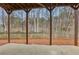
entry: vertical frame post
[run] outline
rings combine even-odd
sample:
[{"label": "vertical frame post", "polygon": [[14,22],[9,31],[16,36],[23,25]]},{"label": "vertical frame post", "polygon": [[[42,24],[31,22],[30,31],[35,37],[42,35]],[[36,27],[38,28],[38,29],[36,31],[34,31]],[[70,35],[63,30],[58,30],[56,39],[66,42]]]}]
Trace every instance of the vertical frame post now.
[{"label": "vertical frame post", "polygon": [[77,10],[75,8],[75,32],[74,43],[75,46],[78,46],[78,21],[77,14]]},{"label": "vertical frame post", "polygon": [[28,16],[31,9],[27,9],[25,10],[26,14],[26,44],[28,44]]},{"label": "vertical frame post", "polygon": [[26,44],[28,44],[28,10],[26,10]]},{"label": "vertical frame post", "polygon": [[50,14],[50,20],[49,18],[50,22],[50,26],[49,24],[50,28],[50,38],[49,45],[52,45],[52,40],[53,42],[52,37],[52,11],[55,7],[54,5],[52,8],[52,4],[50,4],[50,8],[47,8]]},{"label": "vertical frame post", "polygon": [[79,4],[74,4],[71,6],[74,10],[75,19],[74,24],[75,27],[74,30],[75,28],[74,33],[75,33],[74,36],[74,45],[77,46],[78,46],[78,12]]},{"label": "vertical frame post", "polygon": [[11,11],[9,10],[7,10],[8,16],[8,43],[10,43],[10,17]]},{"label": "vertical frame post", "polygon": [[49,8],[50,16],[50,45],[52,45],[52,14],[51,3],[50,5],[50,10]]},{"label": "vertical frame post", "polygon": [[26,14],[26,44],[28,44],[28,16],[31,9],[27,9],[25,10]]}]

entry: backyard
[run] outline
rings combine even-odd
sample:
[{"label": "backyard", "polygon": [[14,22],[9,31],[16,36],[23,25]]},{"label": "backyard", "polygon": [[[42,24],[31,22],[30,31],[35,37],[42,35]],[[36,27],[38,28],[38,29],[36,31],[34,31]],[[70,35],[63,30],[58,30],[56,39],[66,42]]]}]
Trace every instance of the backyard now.
[{"label": "backyard", "polygon": [[[52,33],[51,31],[52,35],[52,44],[57,45],[55,44],[59,45],[63,45],[61,44],[68,45],[73,45],[74,43],[74,27],[75,29],[74,20],[75,19],[74,10],[72,8],[68,7],[56,7],[52,12],[52,24],[51,26],[50,23],[50,14],[48,10],[44,8],[41,8],[33,9],[29,12],[28,19],[28,27],[26,28],[26,15],[25,11],[21,10],[13,11],[10,16],[10,23],[9,21],[10,26],[8,29],[8,18],[7,14],[3,8],[0,8],[0,14],[1,12],[0,17],[0,44],[4,44],[8,43],[8,33],[10,34],[10,38],[10,42],[15,43],[21,43],[25,44],[26,42],[26,30],[27,28],[28,30],[28,43],[31,44],[44,44],[48,45],[50,41],[50,27],[52,26]],[[10,32],[10,33],[8,31],[9,28]]]},{"label": "backyard", "polygon": [[[30,35],[28,38],[29,41],[27,42],[30,44],[43,44],[48,45],[49,44],[49,40],[51,40],[44,35],[46,34],[39,34],[41,35],[37,34],[32,34],[34,33],[28,35]],[[25,33],[17,33],[15,34],[11,34],[11,40],[10,38],[11,43],[15,43],[26,44],[26,38],[23,37],[25,37]],[[74,39],[69,39],[71,38],[67,39],[69,38],[56,38],[52,39],[52,44],[56,45],[54,44],[59,45],[73,45],[74,43]],[[2,35],[1,33],[1,37],[3,38],[0,38],[0,45],[8,43],[8,41],[7,34]],[[42,37],[42,35],[43,35],[43,36]],[[5,37],[2,37],[3,36]],[[46,37],[43,37],[44,36]]]}]

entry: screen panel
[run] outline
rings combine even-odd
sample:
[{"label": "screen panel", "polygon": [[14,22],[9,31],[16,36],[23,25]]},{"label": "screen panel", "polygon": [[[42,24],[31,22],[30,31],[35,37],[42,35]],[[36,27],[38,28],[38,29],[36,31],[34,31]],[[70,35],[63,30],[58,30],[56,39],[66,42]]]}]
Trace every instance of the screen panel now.
[{"label": "screen panel", "polygon": [[11,42],[12,42],[15,43],[13,42],[18,43],[25,43],[26,41],[25,42],[26,38],[26,13],[22,10],[16,10],[18,11],[13,11],[11,15],[10,24],[10,38]]},{"label": "screen panel", "polygon": [[77,15],[78,25],[78,46],[79,44],[79,15],[78,17],[79,13],[79,9],[77,10],[75,11],[77,11]]},{"label": "screen panel", "polygon": [[49,44],[50,30],[49,26],[50,27],[49,25],[50,23],[49,17],[49,13],[47,9],[43,8],[35,8],[37,9],[32,9],[29,14],[28,27],[28,36],[29,44]]},{"label": "screen panel", "polygon": [[4,44],[8,42],[8,16],[4,9],[0,7],[0,44]]},{"label": "screen panel", "polygon": [[67,45],[72,44],[74,44],[74,36],[75,32],[74,34],[75,29],[74,31],[75,26],[74,28],[75,23],[74,19],[75,21],[74,9],[70,8],[72,7],[65,6],[61,6],[63,7],[56,7],[52,12],[52,34],[53,44],[69,44]]}]

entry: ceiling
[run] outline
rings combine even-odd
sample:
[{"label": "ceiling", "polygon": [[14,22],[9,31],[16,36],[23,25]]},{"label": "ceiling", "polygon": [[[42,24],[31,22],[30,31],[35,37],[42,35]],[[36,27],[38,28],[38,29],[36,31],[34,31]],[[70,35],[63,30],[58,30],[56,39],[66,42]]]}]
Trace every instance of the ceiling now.
[{"label": "ceiling", "polygon": [[23,9],[23,10],[36,8],[46,8],[50,9],[51,8],[49,7],[54,8],[58,6],[69,6],[75,9],[78,9],[79,8],[79,4],[77,3],[0,3],[0,7],[4,8],[6,10],[18,10]]}]

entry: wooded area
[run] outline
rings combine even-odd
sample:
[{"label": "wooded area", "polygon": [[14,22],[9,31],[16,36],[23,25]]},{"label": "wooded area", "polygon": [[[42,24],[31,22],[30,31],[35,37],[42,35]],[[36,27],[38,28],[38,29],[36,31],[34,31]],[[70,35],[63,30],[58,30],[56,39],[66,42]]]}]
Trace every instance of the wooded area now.
[{"label": "wooded area", "polygon": [[[76,25],[79,25],[79,24],[76,23],[75,25],[75,22],[78,22],[78,15],[79,10],[77,10],[79,6],[79,4],[35,4],[35,6],[33,3],[33,6],[28,5],[30,4],[16,4],[16,8],[13,3],[12,5],[11,3],[11,7],[9,4],[0,4],[2,7],[0,7],[0,40],[8,40],[8,38],[10,38],[9,41],[12,42],[18,42],[25,43],[27,42],[25,41],[29,41],[27,43],[31,44],[51,44],[49,43],[51,39],[52,41],[51,45],[52,44],[73,44],[78,45],[78,38],[79,36],[78,37],[79,30],[78,32],[79,28],[78,30],[79,27]],[[6,13],[10,12],[9,10],[14,10],[10,13],[10,18],[8,21],[8,16],[9,14]],[[25,7],[27,8],[25,12],[25,9],[22,9]],[[31,8],[30,9],[27,6],[27,5]],[[49,8],[50,6],[51,5],[51,8]],[[12,7],[13,5],[14,7],[14,8]],[[3,6],[5,8],[2,8]],[[74,20],[76,20],[77,18],[77,21]],[[37,7],[38,5],[38,9]],[[47,9],[46,7],[47,5]],[[29,9],[29,11],[28,10],[28,8]],[[51,10],[51,14],[50,13]],[[76,10],[76,14],[75,12]],[[52,38],[51,36],[52,34]],[[61,6],[62,5],[64,6]],[[7,7],[8,6],[10,7]],[[33,7],[35,8],[32,8]],[[7,11],[6,10],[7,8]],[[50,17],[51,16],[51,19]]]}]

